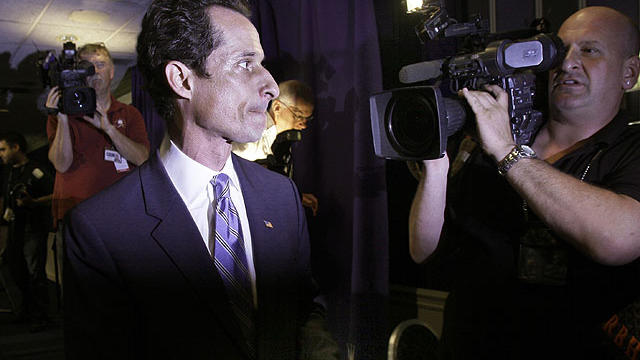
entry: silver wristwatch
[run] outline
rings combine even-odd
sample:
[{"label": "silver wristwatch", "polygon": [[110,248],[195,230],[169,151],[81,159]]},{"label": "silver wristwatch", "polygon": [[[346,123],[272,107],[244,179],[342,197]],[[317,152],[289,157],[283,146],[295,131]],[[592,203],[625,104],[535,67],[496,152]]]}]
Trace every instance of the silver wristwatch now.
[{"label": "silver wristwatch", "polygon": [[498,162],[498,170],[499,174],[504,176],[511,167],[522,158],[537,158],[535,151],[527,145],[516,145],[502,160]]}]

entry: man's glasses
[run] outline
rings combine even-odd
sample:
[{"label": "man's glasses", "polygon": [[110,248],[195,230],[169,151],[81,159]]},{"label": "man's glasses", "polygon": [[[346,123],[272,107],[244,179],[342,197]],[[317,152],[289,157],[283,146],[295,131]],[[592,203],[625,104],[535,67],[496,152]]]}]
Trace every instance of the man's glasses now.
[{"label": "man's glasses", "polygon": [[292,105],[293,106],[289,106],[284,102],[278,99],[279,102],[287,109],[292,113],[296,120],[303,121],[309,121],[313,120],[313,114],[306,117],[302,115],[301,116],[301,111],[296,107]]}]

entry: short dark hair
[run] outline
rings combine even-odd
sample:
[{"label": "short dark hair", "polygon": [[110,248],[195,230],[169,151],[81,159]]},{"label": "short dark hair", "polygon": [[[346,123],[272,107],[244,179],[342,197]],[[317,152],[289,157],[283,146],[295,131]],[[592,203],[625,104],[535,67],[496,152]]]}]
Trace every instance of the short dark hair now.
[{"label": "short dark hair", "polygon": [[137,65],[145,81],[145,87],[152,97],[159,115],[169,122],[174,120],[177,112],[176,95],[168,85],[165,75],[164,67],[168,62],[173,60],[182,62],[201,77],[207,76],[206,71],[206,59],[222,42],[222,32],[211,22],[206,10],[213,6],[219,6],[231,9],[249,18],[250,12],[248,4],[243,0],[155,0],[150,6],[142,21],[142,28],[138,37],[137,48]]},{"label": "short dark hair", "polygon": [[22,153],[26,154],[27,150],[27,143],[25,138],[22,134],[15,132],[8,132],[0,134],[0,141],[5,141],[8,145],[12,146],[17,145]]}]

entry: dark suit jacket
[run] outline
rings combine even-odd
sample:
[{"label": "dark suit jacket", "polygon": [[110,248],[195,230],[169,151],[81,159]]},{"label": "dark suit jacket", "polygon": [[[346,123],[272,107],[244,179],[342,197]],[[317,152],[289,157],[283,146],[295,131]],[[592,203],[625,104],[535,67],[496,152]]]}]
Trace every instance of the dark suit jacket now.
[{"label": "dark suit jacket", "polygon": [[[246,349],[226,298],[224,286],[195,224],[157,156],[152,156],[149,161],[112,186],[77,206],[69,215],[65,232],[64,296],[65,314],[65,345],[68,358],[93,359],[246,359]],[[299,328],[306,320],[312,307],[313,286],[310,272],[308,235],[305,217],[296,188],[292,181],[232,154],[234,166],[240,181],[250,226],[256,275],[258,306],[256,323],[258,336],[257,354],[259,359],[296,359]]]}]

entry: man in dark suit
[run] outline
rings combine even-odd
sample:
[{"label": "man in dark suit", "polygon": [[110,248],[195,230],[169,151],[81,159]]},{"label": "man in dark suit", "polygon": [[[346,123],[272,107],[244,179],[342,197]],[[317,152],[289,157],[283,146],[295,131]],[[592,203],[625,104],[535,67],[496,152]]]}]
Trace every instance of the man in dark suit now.
[{"label": "man in dark suit", "polygon": [[[313,301],[314,291],[309,262],[309,244],[304,212],[295,186],[291,180],[231,154],[231,142],[255,141],[262,133],[268,101],[278,96],[278,86],[261,62],[264,57],[257,32],[247,17],[247,7],[238,0],[161,0],[153,2],[144,18],[138,41],[138,63],[159,112],[167,123],[167,133],[157,154],[124,179],[76,207],[68,218],[65,233],[65,349],[69,358],[142,359],[270,359],[337,358],[335,344],[325,330],[322,308]],[[240,264],[247,283],[237,275],[218,255],[225,249]],[[222,194],[230,193],[229,213],[219,206],[227,200],[219,192],[218,179],[229,178]],[[236,239],[226,238],[220,228],[231,229],[236,219],[240,227],[229,231]],[[234,252],[225,248],[238,245],[243,250]],[[238,294],[248,295],[246,303],[238,299]]]}]

